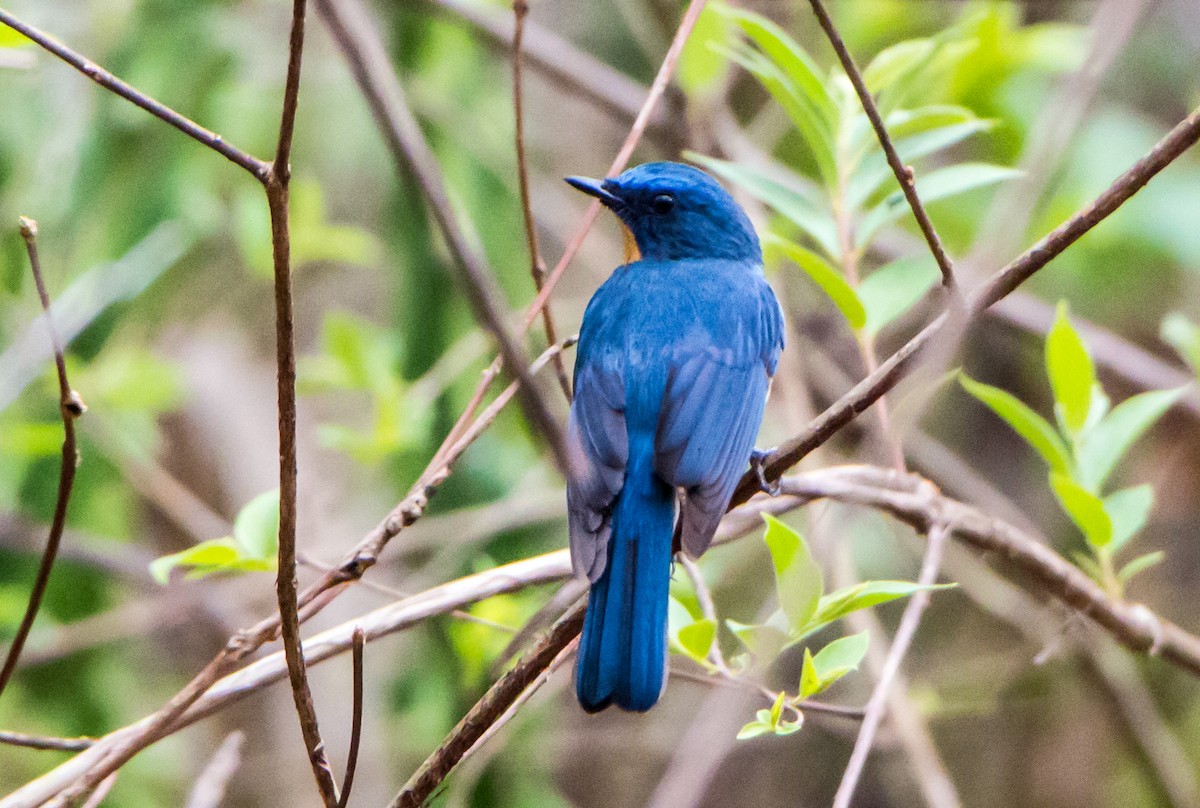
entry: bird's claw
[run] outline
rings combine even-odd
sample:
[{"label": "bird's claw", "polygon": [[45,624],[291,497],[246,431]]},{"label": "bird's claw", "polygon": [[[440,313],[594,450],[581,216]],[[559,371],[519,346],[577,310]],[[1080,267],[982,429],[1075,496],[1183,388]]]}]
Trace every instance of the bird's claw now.
[{"label": "bird's claw", "polygon": [[769,496],[774,497],[779,496],[781,492],[781,483],[777,480],[770,482],[766,479],[765,470],[765,461],[773,454],[773,450],[762,450],[754,449],[750,457],[750,465],[758,480],[760,489]]}]

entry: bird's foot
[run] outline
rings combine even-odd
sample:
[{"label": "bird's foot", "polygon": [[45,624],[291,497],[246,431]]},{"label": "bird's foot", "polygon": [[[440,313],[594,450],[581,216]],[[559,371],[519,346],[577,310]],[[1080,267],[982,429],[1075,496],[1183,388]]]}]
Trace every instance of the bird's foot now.
[{"label": "bird's foot", "polygon": [[782,486],[778,480],[770,482],[766,479],[765,470],[765,462],[774,453],[773,449],[762,450],[754,449],[750,457],[750,467],[757,477],[760,488],[763,492],[772,497],[780,496]]}]

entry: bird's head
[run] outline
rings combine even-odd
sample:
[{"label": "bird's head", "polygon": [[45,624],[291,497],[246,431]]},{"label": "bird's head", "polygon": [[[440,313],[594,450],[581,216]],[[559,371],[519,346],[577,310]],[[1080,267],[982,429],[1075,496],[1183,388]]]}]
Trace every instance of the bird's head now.
[{"label": "bird's head", "polygon": [[761,262],[761,248],[751,222],[743,210],[713,178],[699,169],[675,162],[653,162],[632,168],[614,178],[599,180],[570,176],[566,181],[574,187],[598,199],[618,216],[631,235],[642,258],[657,260],[675,260],[693,258],[712,258]]}]

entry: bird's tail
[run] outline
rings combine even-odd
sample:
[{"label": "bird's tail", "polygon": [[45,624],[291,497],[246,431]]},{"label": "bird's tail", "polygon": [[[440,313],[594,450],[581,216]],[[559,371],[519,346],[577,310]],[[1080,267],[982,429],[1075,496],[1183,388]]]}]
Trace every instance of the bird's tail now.
[{"label": "bird's tail", "polygon": [[646,711],[656,703],[665,685],[667,649],[666,638],[669,578],[674,521],[675,491],[653,472],[652,449],[637,453],[632,440],[625,481],[614,510],[605,572],[591,587],[586,617],[579,648],[576,672],[577,697],[585,710],[595,713],[614,703],[625,710]]}]

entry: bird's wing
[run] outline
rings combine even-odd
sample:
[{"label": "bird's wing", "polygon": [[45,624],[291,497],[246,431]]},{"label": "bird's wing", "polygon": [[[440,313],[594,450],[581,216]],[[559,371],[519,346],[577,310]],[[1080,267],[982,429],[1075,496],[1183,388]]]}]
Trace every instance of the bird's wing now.
[{"label": "bird's wing", "polygon": [[706,550],[751,454],[764,411],[770,377],[774,373],[783,341],[782,316],[770,287],[762,279],[751,294],[734,300],[721,313],[721,331],[711,345],[699,345],[683,354],[671,372],[663,402],[656,451],[656,469],[669,483],[687,490],[681,514],[683,548],[695,558]]},{"label": "bird's wing", "polygon": [[570,465],[567,488],[568,515],[571,558],[576,575],[586,575],[593,583],[606,568],[612,509],[623,482],[628,455],[628,444],[625,420],[625,386],[619,339],[620,303],[612,284],[605,284],[592,299],[586,312],[577,351],[574,384],[574,399],[570,410],[567,435]]}]

